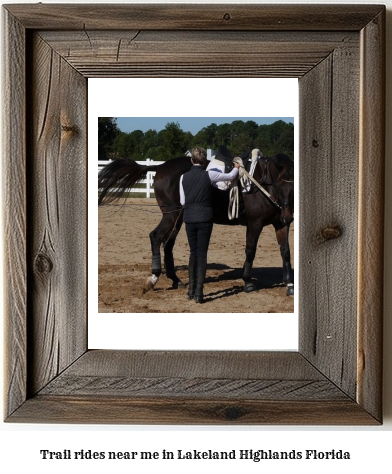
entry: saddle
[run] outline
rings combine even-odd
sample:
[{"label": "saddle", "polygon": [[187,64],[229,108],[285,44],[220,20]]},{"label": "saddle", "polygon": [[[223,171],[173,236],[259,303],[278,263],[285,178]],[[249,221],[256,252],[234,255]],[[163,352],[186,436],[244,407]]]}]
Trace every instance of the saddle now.
[{"label": "saddle", "polygon": [[[234,155],[224,146],[219,146],[217,153],[213,159],[219,161],[223,163],[225,167],[225,173],[229,173],[233,168],[233,163]],[[247,151],[238,156],[242,159],[246,171],[249,171],[251,166],[252,160],[252,151]]]},{"label": "saddle", "polygon": [[244,166],[244,168],[249,172],[251,164],[251,151],[247,151],[238,156],[242,159]]},{"label": "saddle", "polygon": [[[217,153],[210,162],[215,162],[222,168],[224,168],[224,173],[228,173],[234,168],[233,160],[235,156],[224,146],[219,146]],[[230,203],[232,194],[234,190],[233,187],[237,189],[239,201],[238,200],[239,212],[239,223],[242,225],[246,225],[246,219],[244,210],[244,206],[242,194],[239,190],[239,182],[234,181],[234,186],[229,188],[220,187],[220,192],[226,192],[229,217],[230,221],[231,220],[236,218],[230,216]],[[241,155],[241,158],[247,158],[251,160],[251,152],[246,152]]]},{"label": "saddle", "polygon": [[233,168],[233,163],[234,155],[232,155],[228,149],[224,146],[219,146],[217,153],[214,158],[214,160],[222,162],[224,166],[224,171],[225,173],[229,173]]}]

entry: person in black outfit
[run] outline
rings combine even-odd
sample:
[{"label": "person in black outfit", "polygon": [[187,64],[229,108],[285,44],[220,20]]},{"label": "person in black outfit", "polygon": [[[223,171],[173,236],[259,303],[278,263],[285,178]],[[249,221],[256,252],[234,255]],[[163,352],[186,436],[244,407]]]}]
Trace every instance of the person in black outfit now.
[{"label": "person in black outfit", "polygon": [[[203,303],[203,289],[207,266],[207,254],[213,226],[212,189],[211,180],[209,174],[205,169],[207,163],[206,150],[202,148],[193,148],[191,154],[191,160],[193,165],[190,171],[182,175],[180,181],[180,194],[181,202],[184,206],[184,213],[183,220],[185,224],[187,236],[190,248],[190,255],[188,269],[189,276],[188,299],[194,299],[196,303]],[[230,174],[222,173],[218,180],[215,176],[214,181],[223,181],[229,179],[233,179],[238,173],[238,164]]]}]

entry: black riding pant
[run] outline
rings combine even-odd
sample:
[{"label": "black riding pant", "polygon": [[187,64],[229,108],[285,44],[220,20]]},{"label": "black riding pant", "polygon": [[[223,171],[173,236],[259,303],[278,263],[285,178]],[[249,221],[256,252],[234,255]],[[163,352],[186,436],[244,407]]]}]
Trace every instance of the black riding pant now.
[{"label": "black riding pant", "polygon": [[209,244],[213,226],[213,222],[204,222],[200,223],[186,223],[186,231],[190,249],[190,256],[196,263],[197,284],[199,285],[204,283],[207,265],[207,256]]}]

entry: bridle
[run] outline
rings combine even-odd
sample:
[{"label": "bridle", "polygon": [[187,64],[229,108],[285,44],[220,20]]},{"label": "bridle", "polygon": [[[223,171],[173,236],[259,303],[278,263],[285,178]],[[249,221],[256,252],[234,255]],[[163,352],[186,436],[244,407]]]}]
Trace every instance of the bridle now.
[{"label": "bridle", "polygon": [[[278,199],[274,199],[274,205],[276,202],[280,210],[289,207],[289,202],[281,202],[280,197],[279,187],[276,183],[274,178],[271,172],[270,166],[271,162],[275,162],[276,161],[269,158],[265,158],[264,160],[266,164],[266,168],[267,172],[263,175],[265,176],[265,181],[263,181],[263,177],[261,178],[259,183],[260,185],[273,186],[276,192],[277,198]],[[279,181],[282,181],[286,183],[294,183],[294,180],[285,179],[280,177],[279,176],[283,175],[287,173],[287,169],[289,165],[285,165],[282,171],[280,172],[278,177]]]},{"label": "bridle", "polygon": [[[268,191],[256,180],[248,173],[244,166],[242,159],[236,156],[233,161],[233,162],[240,165],[240,170],[239,174],[240,180],[245,177],[249,179],[269,200],[276,207],[281,210],[283,209],[282,207]],[[238,186],[233,186],[230,191],[230,197],[228,215],[229,219],[231,220],[238,217],[239,203],[239,195]]]},{"label": "bridle", "polygon": [[[243,173],[247,178],[251,180],[254,185],[267,197],[272,204],[281,210],[283,208],[282,207],[278,201],[263,187],[261,183],[257,181],[244,169]],[[272,182],[271,184],[277,191],[277,186]],[[270,185],[269,183],[265,183],[263,182],[264,185]],[[279,198],[279,193],[277,193],[278,195],[278,200]]]}]

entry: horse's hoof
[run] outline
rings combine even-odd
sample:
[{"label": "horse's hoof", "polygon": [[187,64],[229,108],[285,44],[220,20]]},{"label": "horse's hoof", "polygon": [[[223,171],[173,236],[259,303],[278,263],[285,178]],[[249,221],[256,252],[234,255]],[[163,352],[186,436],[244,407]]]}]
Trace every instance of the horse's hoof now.
[{"label": "horse's hoof", "polygon": [[173,281],[172,286],[173,289],[184,288],[185,288],[185,284],[180,280],[176,281]]},{"label": "horse's hoof", "polygon": [[287,285],[287,289],[286,294],[288,296],[294,296],[294,284],[290,283]]},{"label": "horse's hoof", "polygon": [[145,285],[143,289],[143,293],[145,293],[149,291],[154,288],[155,285],[158,280],[158,278],[156,275],[152,274],[152,275],[148,277],[145,283]]},{"label": "horse's hoof", "polygon": [[251,282],[247,282],[244,286],[244,291],[247,293],[249,293],[256,290],[256,289],[255,285]]}]

